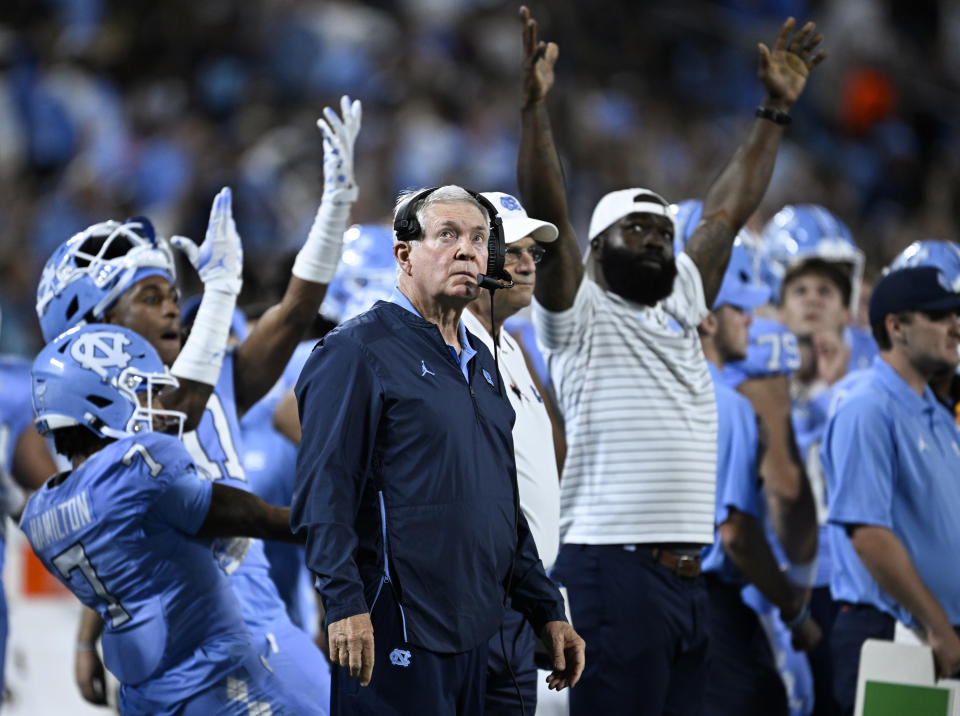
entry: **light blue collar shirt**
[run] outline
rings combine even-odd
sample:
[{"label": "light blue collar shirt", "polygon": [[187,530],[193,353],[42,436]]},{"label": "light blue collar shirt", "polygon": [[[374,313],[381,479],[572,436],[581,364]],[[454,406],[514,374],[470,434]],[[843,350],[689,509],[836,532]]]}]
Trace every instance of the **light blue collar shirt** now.
[{"label": "light blue collar shirt", "polygon": [[911,626],[914,618],[879,587],[861,562],[845,530],[848,525],[870,525],[888,528],[902,542],[918,572],[954,625],[960,625],[960,571],[952,564],[960,549],[960,445],[953,418],[937,401],[928,385],[921,397],[883,360],[877,357],[864,379],[843,398],[827,425],[821,449],[829,503],[830,541],[835,564],[830,589],[835,600],[870,604]]},{"label": "light blue collar shirt", "polygon": [[[458,354],[454,346],[447,344],[452,354],[460,367],[466,381],[469,383],[469,376],[468,371],[469,361],[476,355],[477,351],[473,349],[467,337],[467,332],[462,319],[458,325],[458,333],[462,349],[462,353]],[[395,287],[390,297],[389,301],[402,307],[418,316],[423,317],[411,302],[399,288]]]}]

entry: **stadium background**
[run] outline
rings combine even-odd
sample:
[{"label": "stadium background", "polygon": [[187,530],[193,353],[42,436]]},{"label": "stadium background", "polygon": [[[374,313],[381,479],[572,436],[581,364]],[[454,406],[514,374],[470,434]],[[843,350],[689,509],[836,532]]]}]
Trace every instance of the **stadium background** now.
[{"label": "stadium background", "polygon": [[[344,92],[364,101],[364,117],[356,163],[361,192],[352,220],[371,223],[388,217],[397,189],[453,181],[475,189],[514,191],[521,47],[516,4],[489,0],[414,0],[351,2],[308,0],[4,0],[0,19],[0,352],[32,356],[41,345],[33,307],[40,268],[58,242],[95,221],[145,213],[163,232],[202,238],[210,202],[221,185],[234,187],[236,219],[246,250],[246,281],[241,303],[256,313],[286,281],[288,260],[307,234],[321,191],[321,143],[314,119]],[[604,191],[630,185],[652,186],[673,201],[702,194],[743,135],[762,93],[755,75],[756,41],[771,43],[784,16],[815,20],[831,55],[796,108],[758,223],[788,202],[820,202],[849,224],[874,274],[911,240],[928,237],[957,239],[960,216],[960,1],[780,0],[641,2],[531,2],[544,39],[559,42],[555,133],[563,154],[575,227],[583,235],[594,202]],[[27,617],[22,559],[14,553],[4,576],[11,588],[12,643],[7,676],[23,702],[27,682],[70,689],[69,658],[74,622],[49,615]]]}]

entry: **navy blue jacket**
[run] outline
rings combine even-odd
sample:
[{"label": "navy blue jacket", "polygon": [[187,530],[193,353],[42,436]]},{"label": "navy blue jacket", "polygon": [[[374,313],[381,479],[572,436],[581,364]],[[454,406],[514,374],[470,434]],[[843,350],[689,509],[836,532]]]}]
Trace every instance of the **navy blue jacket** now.
[{"label": "navy blue jacket", "polygon": [[480,340],[467,338],[479,353],[469,362],[469,383],[437,327],[399,305],[379,301],[373,308],[327,334],[308,359],[296,387],[303,437],[299,452],[290,524],[295,532],[306,531],[308,567],[315,573],[329,623],[370,610],[382,588],[391,588],[401,606],[408,642],[439,653],[462,653],[487,641],[501,624],[505,591],[513,557],[512,603],[538,629],[549,620],[565,620],[561,596],[544,572],[522,510],[515,530],[513,408],[498,391],[494,360]]}]

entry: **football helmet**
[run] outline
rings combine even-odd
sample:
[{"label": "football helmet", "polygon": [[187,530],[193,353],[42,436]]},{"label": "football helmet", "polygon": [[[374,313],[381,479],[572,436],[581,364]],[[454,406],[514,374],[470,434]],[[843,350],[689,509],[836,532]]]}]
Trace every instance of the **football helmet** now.
[{"label": "football helmet", "polygon": [[[757,271],[759,263],[758,237],[750,229],[743,227],[738,234],[732,246],[730,258],[721,286],[713,305],[714,310],[725,303],[749,311],[768,302],[770,298],[770,289],[760,282]],[[675,254],[682,252],[694,230],[699,223],[702,215],[703,203],[699,200],[689,199],[674,205],[677,229],[674,239]]]},{"label": "football helmet", "polygon": [[914,242],[902,251],[891,263],[888,270],[893,271],[909,267],[932,266],[940,269],[955,292],[960,292],[960,245],[951,241],[930,239]]},{"label": "football helmet", "polygon": [[762,232],[762,244],[761,279],[768,285],[775,300],[779,303],[783,280],[788,271],[798,266],[808,259],[818,259],[841,266],[849,276],[851,289],[848,307],[854,312],[858,304],[864,266],[864,254],[856,245],[847,226],[829,211],[819,205],[786,205],[768,221]]},{"label": "football helmet", "polygon": [[149,275],[163,274],[172,282],[176,279],[175,261],[171,248],[165,240],[157,238],[152,224],[145,217],[136,217],[123,222],[107,221],[93,225],[73,236],[56,250],[44,267],[38,288],[36,309],[45,341],[50,342],[61,333],[75,325],[102,320],[105,312],[131,284]]},{"label": "football helmet", "polygon": [[320,312],[324,317],[336,323],[344,321],[370,308],[379,300],[388,300],[397,282],[397,267],[393,253],[393,233],[389,227],[375,224],[349,226],[344,234],[343,249],[335,274],[328,287]]},{"label": "football helmet", "polygon": [[83,425],[100,437],[120,438],[153,430],[155,415],[163,420],[168,430],[181,437],[186,416],[183,412],[153,408],[153,399],[177,387],[179,382],[170,374],[155,350],[145,338],[130,330],[116,325],[87,324],[70,328],[44,347],[34,361],[31,373],[33,401],[38,431],[43,435],[62,427]]}]

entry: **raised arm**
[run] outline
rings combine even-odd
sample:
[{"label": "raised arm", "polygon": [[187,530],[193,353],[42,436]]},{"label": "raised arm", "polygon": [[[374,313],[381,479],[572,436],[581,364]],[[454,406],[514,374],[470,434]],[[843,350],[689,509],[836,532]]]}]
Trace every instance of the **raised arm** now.
[{"label": "raised arm", "polygon": [[341,100],[342,121],[332,109],[326,107],[318,125],[324,137],[324,190],[319,209],[306,241],[296,259],[287,289],[281,301],[264,313],[249,336],[238,349],[235,364],[235,385],[238,412],[242,414],[266,393],[280,377],[303,334],[315,318],[337,266],[351,206],[358,196],[358,188],[354,176],[354,144],[360,128],[362,111],[360,102],[344,96]]},{"label": "raised arm", "polygon": [[826,52],[813,53],[823,36],[814,33],[814,24],[809,22],[790,40],[796,22],[790,17],[779,31],[772,53],[763,43],[759,44],[759,76],[766,93],[761,107],[768,111],[766,117],[759,117],[755,120],[747,138],[709,189],[704,201],[703,216],[684,250],[700,270],[707,306],[711,305],[718,292],[736,234],[757,208],[768,186],[785,124],[789,122],[788,111],[802,94],[810,71],[825,58]]},{"label": "raised arm", "polygon": [[531,215],[553,223],[559,228],[558,241],[545,247],[547,251],[537,269],[536,300],[549,311],[563,311],[572,305],[584,273],[581,251],[569,220],[562,167],[554,142],[545,101],[554,82],[553,68],[559,53],[557,44],[538,41],[536,23],[525,6],[520,8],[520,17],[523,25],[524,73],[521,107],[521,132],[517,168],[518,184],[523,203]]},{"label": "raised arm", "polygon": [[165,397],[165,404],[170,409],[179,410],[187,414],[185,429],[192,430],[199,424],[211,393],[219,378],[229,332],[230,318],[242,286],[243,251],[232,213],[232,192],[226,186],[217,194],[212,205],[208,225],[203,243],[199,247],[187,237],[175,236],[171,240],[185,255],[200,277],[204,290],[190,334],[170,371],[179,379],[179,388]]}]

